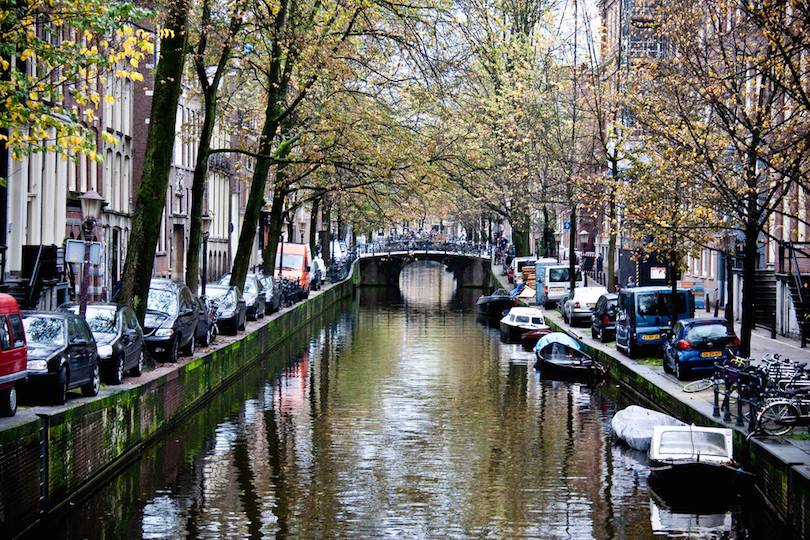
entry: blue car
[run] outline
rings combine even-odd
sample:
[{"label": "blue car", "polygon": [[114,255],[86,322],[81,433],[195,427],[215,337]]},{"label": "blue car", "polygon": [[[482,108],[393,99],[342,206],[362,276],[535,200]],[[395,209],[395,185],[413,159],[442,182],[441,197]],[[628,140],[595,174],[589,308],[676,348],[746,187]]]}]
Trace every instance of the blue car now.
[{"label": "blue car", "polygon": [[664,351],[663,368],[668,373],[675,373],[679,380],[685,380],[695,373],[706,372],[707,376],[715,370],[715,363],[726,361],[730,354],[736,354],[739,340],[725,318],[688,318],[677,321],[673,328],[671,337],[664,343]]}]

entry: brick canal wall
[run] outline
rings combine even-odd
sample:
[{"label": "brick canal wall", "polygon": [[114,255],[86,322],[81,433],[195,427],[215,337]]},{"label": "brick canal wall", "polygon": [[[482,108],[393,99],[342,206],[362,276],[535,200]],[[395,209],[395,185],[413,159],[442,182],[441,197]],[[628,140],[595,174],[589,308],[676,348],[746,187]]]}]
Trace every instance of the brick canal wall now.
[{"label": "brick canal wall", "polygon": [[124,465],[134,458],[142,447],[207,400],[215,393],[298,331],[304,329],[313,319],[340,300],[353,294],[356,283],[356,273],[346,281],[335,285],[267,322],[264,326],[221,348],[212,351],[144,384],[52,413],[39,414],[37,419],[0,431],[0,538],[9,538],[24,531],[44,513],[56,510],[116,468]]}]

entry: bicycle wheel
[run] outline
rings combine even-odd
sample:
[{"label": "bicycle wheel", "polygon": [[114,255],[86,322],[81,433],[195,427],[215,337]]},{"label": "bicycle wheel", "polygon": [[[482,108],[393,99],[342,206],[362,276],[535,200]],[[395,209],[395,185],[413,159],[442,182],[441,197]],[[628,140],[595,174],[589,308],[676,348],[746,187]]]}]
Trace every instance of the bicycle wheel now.
[{"label": "bicycle wheel", "polygon": [[683,391],[687,393],[693,393],[702,391],[713,387],[714,383],[714,379],[710,378],[702,379],[690,382],[683,387]]},{"label": "bicycle wheel", "polygon": [[794,426],[788,420],[798,418],[799,412],[792,403],[784,401],[776,401],[767,405],[759,412],[757,422],[758,430],[770,435],[784,435],[791,431]]}]

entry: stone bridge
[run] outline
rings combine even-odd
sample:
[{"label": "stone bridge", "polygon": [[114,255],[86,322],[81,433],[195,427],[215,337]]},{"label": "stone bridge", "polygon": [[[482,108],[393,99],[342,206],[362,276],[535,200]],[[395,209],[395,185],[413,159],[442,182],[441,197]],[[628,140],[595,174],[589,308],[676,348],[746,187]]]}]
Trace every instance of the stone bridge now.
[{"label": "stone bridge", "polygon": [[398,286],[400,272],[406,265],[420,261],[435,261],[444,265],[453,273],[458,287],[487,288],[493,287],[493,277],[491,271],[491,260],[486,252],[466,247],[459,249],[454,245],[428,246],[424,248],[378,250],[369,248],[366,252],[358,254],[359,286]]}]

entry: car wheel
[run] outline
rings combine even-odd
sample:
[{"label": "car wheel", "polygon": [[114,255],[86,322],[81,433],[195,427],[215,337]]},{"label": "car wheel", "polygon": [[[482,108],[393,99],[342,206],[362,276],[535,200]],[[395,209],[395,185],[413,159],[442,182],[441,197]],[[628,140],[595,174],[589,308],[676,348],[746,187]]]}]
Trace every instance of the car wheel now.
[{"label": "car wheel", "polygon": [[[238,326],[238,330],[244,331],[246,328],[246,321],[247,317],[246,316]],[[236,333],[235,331],[234,333]]]},{"label": "car wheel", "polygon": [[208,341],[209,345],[215,342],[219,332],[217,323],[212,323],[209,325],[208,336]]},{"label": "car wheel", "polygon": [[8,417],[15,415],[17,408],[17,393],[16,389],[13,385],[10,389],[3,391],[0,397],[0,415]]},{"label": "car wheel", "polygon": [[[204,347],[208,346],[210,344],[210,340],[211,324],[209,323],[208,327],[204,335],[198,340],[197,341],[197,345]],[[195,339],[197,339],[196,336]]]},{"label": "car wheel", "polygon": [[604,329],[605,328],[600,327],[598,332],[599,336],[599,340],[601,343],[605,343],[609,341],[608,336]]},{"label": "car wheel", "polygon": [[627,355],[630,359],[635,358],[637,352],[637,348],[634,344],[632,339],[628,337],[627,348]]},{"label": "car wheel", "polygon": [[53,397],[54,404],[63,405],[66,401],[69,376],[66,368],[62,366],[56,376],[55,385],[55,391]]},{"label": "car wheel", "polygon": [[114,369],[110,374],[109,379],[111,384],[120,385],[122,382],[124,374],[124,357],[123,353],[118,356]]},{"label": "car wheel", "polygon": [[688,373],[688,370],[684,367],[683,367],[681,362],[676,359],[674,364],[675,370],[675,374],[678,380],[685,380]]},{"label": "car wheel", "polygon": [[194,348],[194,337],[193,332],[189,340],[187,345],[183,348],[182,352],[184,356],[193,356],[194,352],[193,350]]},{"label": "car wheel", "polygon": [[600,338],[600,333],[595,329],[593,325],[591,327],[591,335],[592,339],[595,339]]},{"label": "car wheel", "polygon": [[98,364],[96,363],[93,369],[91,380],[87,383],[81,387],[82,394],[87,397],[92,397],[97,395],[99,391],[100,387],[100,373]]},{"label": "car wheel", "polygon": [[138,352],[138,359],[136,365],[130,369],[130,375],[134,377],[140,376],[142,372],[143,362],[143,350]]},{"label": "car wheel", "polygon": [[663,369],[665,373],[672,374],[673,370],[668,361],[668,359],[665,354],[663,361]]},{"label": "car wheel", "polygon": [[180,339],[178,335],[173,340],[170,346],[169,361],[172,362],[178,362],[180,355]]}]

